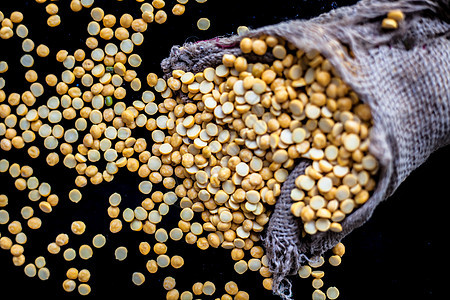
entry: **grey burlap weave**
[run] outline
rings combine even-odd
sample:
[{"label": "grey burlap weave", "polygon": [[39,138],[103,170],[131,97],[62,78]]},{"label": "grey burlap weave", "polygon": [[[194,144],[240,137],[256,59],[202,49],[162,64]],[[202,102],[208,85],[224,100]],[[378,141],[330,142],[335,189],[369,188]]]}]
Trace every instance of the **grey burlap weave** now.
[{"label": "grey burlap weave", "polygon": [[[274,281],[273,291],[286,299],[292,296],[287,276],[295,273],[302,264],[324,253],[352,231],[368,220],[379,203],[389,197],[409,174],[426,160],[435,150],[450,143],[450,0],[434,1],[428,0],[377,1],[363,0],[352,6],[343,7],[309,20],[294,20],[264,27],[251,31],[246,35],[251,37],[267,34],[283,37],[305,51],[316,49],[329,59],[342,79],[371,107],[374,123],[371,135],[370,152],[377,157],[380,164],[380,176],[375,190],[370,199],[342,222],[343,231],[339,233],[332,232],[320,233],[301,239],[301,225],[290,213],[290,191],[294,185],[294,179],[303,172],[309,162],[305,159],[299,163],[283,186],[282,191],[263,236],[263,240]],[[242,55],[239,46],[240,36],[231,36],[173,47],[170,56],[161,63],[162,69],[167,74],[176,69],[195,72],[220,64],[223,53]],[[381,21],[391,9],[401,9],[406,15],[398,30],[386,31],[381,28]],[[248,60],[272,60],[269,54],[262,58],[245,55]],[[348,56],[342,46],[348,46],[355,56]]]}]

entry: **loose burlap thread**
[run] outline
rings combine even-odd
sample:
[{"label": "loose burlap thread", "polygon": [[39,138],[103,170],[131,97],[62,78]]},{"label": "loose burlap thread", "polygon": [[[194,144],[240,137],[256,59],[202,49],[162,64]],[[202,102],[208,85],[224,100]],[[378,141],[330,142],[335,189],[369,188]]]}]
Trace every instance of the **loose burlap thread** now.
[{"label": "loose burlap thread", "polygon": [[[238,42],[245,36],[252,37],[268,34],[282,37],[304,51],[317,50],[331,62],[339,76],[371,107],[374,125],[370,134],[370,151],[378,160],[380,166],[379,177],[376,188],[368,201],[349,215],[342,223],[342,232],[322,232],[302,238],[301,233],[302,224],[290,214],[290,191],[295,187],[294,180],[311,163],[305,159],[301,159],[284,184],[267,227],[262,237],[273,278],[273,292],[285,299],[292,299],[291,284],[288,277],[296,272],[301,265],[322,255],[355,229],[361,226],[369,219],[380,202],[389,198],[410,173],[423,163],[435,150],[450,144],[450,0],[403,0],[397,1],[375,0],[363,0],[352,6],[342,7],[309,20],[293,20],[252,30],[244,36],[235,35],[172,47],[170,56],[161,63],[163,72],[169,77],[172,70],[179,69],[186,71],[199,72],[208,67],[214,67],[220,64],[224,53],[246,56],[249,61],[271,61],[275,58],[269,53],[262,57],[241,53]],[[389,11],[399,8],[406,15],[397,30],[383,30],[380,23]],[[346,52],[345,46],[352,50],[351,56]]]}]

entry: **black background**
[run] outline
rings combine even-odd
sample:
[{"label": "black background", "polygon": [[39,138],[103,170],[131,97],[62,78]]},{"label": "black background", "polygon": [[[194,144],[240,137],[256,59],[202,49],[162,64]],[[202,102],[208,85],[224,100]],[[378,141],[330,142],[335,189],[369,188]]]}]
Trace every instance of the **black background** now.
[{"label": "black background", "polygon": [[[8,152],[0,151],[0,158],[32,166],[38,178],[51,184],[53,192],[60,196],[60,202],[48,216],[27,198],[26,193],[15,190],[13,181],[8,174],[0,174],[0,193],[6,193],[10,200],[7,208],[12,220],[21,220],[29,240],[25,245],[26,264],[33,261],[36,256],[43,255],[52,274],[47,282],[25,276],[22,267],[13,266],[9,251],[0,250],[0,290],[3,294],[16,293],[22,296],[42,296],[77,297],[77,292],[65,293],[61,285],[68,267],[86,268],[93,274],[89,282],[93,290],[88,297],[104,297],[135,296],[153,299],[166,299],[161,280],[172,275],[177,281],[177,288],[180,292],[191,289],[193,282],[210,280],[216,284],[217,291],[214,297],[221,297],[225,282],[235,280],[241,289],[249,292],[251,299],[279,299],[261,287],[262,277],[256,272],[248,272],[243,275],[236,274],[228,250],[218,249],[198,250],[195,246],[168,241],[168,255],[182,254],[186,265],[177,271],[171,268],[161,269],[155,274],[149,274],[144,266],[148,259],[155,259],[154,255],[142,256],[136,248],[144,240],[154,243],[153,237],[141,232],[132,232],[124,223],[124,229],[118,234],[109,233],[109,218],[106,212],[108,196],[117,191],[122,195],[121,210],[138,205],[144,198],[137,188],[139,177],[128,172],[120,172],[112,182],[95,186],[89,185],[82,189],[83,198],[79,204],[72,204],[67,197],[68,191],[74,187],[75,171],[66,169],[61,163],[51,168],[45,162],[46,150],[42,147],[41,157],[33,160],[26,153],[26,148]],[[448,168],[450,164],[450,149],[446,147],[433,154],[428,161],[410,175],[393,196],[379,206],[370,220],[344,239],[346,251],[340,267],[325,267],[325,286],[337,286],[341,293],[340,299],[432,299],[436,297],[434,283],[442,267],[443,244],[438,246],[437,233],[446,229],[448,212]],[[143,59],[143,63],[137,70],[146,90],[145,77],[150,71],[159,74],[159,62],[167,56],[172,45],[180,45],[187,41],[196,41],[236,33],[237,26],[244,25],[253,28],[295,18],[309,18],[336,7],[353,4],[357,1],[226,1],[210,0],[202,4],[189,0],[184,16],[173,16],[170,11],[174,1],[167,1],[168,21],[164,24],[151,24],[146,32],[144,44],[135,48]],[[44,43],[50,47],[52,53],[45,59],[35,56],[35,69],[39,75],[38,81],[44,84],[43,78],[49,73],[60,74],[63,69],[54,58],[57,50],[64,49],[72,53],[79,48],[87,49],[84,43],[87,36],[86,26],[89,21],[89,8],[77,13],[69,11],[69,1],[57,1],[63,23],[55,28],[47,28],[45,4],[17,0],[13,1],[1,1],[0,9],[7,17],[14,9],[24,13],[24,24],[30,29],[29,37],[37,44]],[[25,68],[20,65],[21,39],[17,37],[7,41],[0,40],[0,59],[8,62],[10,70],[2,75],[6,80],[5,93],[22,92],[30,85],[24,79]],[[107,245],[101,249],[94,249],[94,256],[85,262],[79,258],[72,262],[63,261],[62,254],[50,255],[45,248],[60,233],[68,233],[71,238],[67,247],[77,249],[83,243],[89,244],[96,233],[103,233],[107,238]],[[130,0],[121,2],[96,0],[93,7],[98,6],[119,18],[122,13],[129,13],[138,18],[140,3]],[[43,221],[42,229],[30,231],[20,215],[20,208],[25,205],[32,206]],[[310,299],[313,290],[310,279],[294,278],[295,299]],[[75,220],[83,220],[87,225],[87,232],[81,236],[70,234],[70,224]],[[162,225],[167,227],[176,225],[179,208],[172,206],[168,216],[163,219]],[[114,250],[119,246],[127,246],[129,254],[123,263],[114,259]],[[131,283],[131,274],[136,271],[144,273],[147,281],[139,287]],[[210,29],[202,32],[195,27],[199,17],[208,17],[211,21]],[[55,91],[49,88],[39,101],[46,101]],[[145,130],[136,130],[135,134],[149,139]],[[8,236],[6,225],[0,225],[0,233]],[[42,140],[38,137],[35,144],[42,145]],[[128,93],[132,98],[139,94]]]}]

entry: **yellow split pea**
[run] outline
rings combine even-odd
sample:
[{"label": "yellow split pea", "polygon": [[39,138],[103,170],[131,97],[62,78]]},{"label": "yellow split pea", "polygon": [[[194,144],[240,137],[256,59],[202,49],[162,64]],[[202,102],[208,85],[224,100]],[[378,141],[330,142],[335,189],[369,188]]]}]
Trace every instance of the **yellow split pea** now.
[{"label": "yellow split pea", "polygon": [[198,29],[203,30],[208,30],[210,26],[210,20],[207,18],[201,18],[197,21],[197,25]]}]

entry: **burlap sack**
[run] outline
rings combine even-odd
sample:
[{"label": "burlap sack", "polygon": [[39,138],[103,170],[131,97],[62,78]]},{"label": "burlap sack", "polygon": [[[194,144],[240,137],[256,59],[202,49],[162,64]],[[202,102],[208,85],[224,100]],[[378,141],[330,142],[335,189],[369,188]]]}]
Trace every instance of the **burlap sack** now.
[{"label": "burlap sack", "polygon": [[[450,1],[414,0],[393,1],[363,0],[352,6],[343,7],[309,20],[294,20],[253,30],[246,35],[251,37],[266,34],[283,37],[305,51],[316,49],[329,59],[342,79],[371,107],[374,121],[371,137],[370,151],[380,162],[380,177],[373,195],[366,203],[351,214],[342,222],[343,231],[339,233],[332,232],[320,233],[305,238],[301,238],[301,224],[290,212],[290,191],[294,186],[294,179],[303,172],[310,162],[301,160],[285,183],[263,237],[264,246],[270,261],[270,269],[274,278],[273,292],[287,299],[292,296],[287,276],[295,273],[302,264],[323,254],[356,228],[368,220],[379,203],[391,196],[404,179],[427,159],[432,152],[450,143]],[[162,69],[167,74],[176,69],[195,72],[220,64],[223,53],[242,55],[239,46],[240,36],[231,36],[173,47],[169,57],[162,62]],[[393,9],[401,9],[406,17],[397,30],[389,31],[381,29],[381,20]],[[262,58],[245,55],[248,60],[271,61],[271,54]],[[355,56],[346,55],[343,46],[349,47]]]}]

